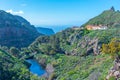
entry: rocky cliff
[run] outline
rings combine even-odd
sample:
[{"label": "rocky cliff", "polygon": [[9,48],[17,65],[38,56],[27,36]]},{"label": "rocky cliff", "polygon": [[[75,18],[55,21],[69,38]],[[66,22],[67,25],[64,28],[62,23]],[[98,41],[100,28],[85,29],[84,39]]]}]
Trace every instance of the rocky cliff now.
[{"label": "rocky cliff", "polygon": [[25,47],[27,46],[35,40],[40,34],[36,31],[35,27],[28,22],[28,21],[23,18],[19,16],[13,15],[4,11],[0,10],[0,44],[1,46],[5,46],[12,47],[10,46],[19,47],[17,48]]},{"label": "rocky cliff", "polygon": [[[107,76],[106,79],[106,80],[119,80],[120,78],[120,59],[118,58],[116,58],[113,63],[113,67],[111,67],[110,71],[109,71]],[[112,78],[113,79],[111,79],[111,78]]]}]

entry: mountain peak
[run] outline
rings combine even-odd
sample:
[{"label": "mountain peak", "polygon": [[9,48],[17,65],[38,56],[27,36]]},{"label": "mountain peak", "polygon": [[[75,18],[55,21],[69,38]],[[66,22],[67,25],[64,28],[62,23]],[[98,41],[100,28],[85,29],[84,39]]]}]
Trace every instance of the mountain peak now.
[{"label": "mountain peak", "polygon": [[119,27],[120,23],[120,12],[119,11],[115,11],[114,7],[112,6],[110,10],[106,10],[104,11],[99,15],[91,19],[86,23],[83,25],[81,26],[85,26],[84,27],[88,25],[107,25],[109,27]]},{"label": "mountain peak", "polygon": [[110,9],[111,11],[115,11],[115,9],[113,5]]}]

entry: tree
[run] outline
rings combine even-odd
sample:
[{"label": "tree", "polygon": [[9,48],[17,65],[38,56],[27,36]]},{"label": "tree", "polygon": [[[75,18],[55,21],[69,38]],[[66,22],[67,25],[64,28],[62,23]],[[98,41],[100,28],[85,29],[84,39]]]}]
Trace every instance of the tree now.
[{"label": "tree", "polygon": [[115,8],[112,6],[110,10],[113,11],[115,11]]},{"label": "tree", "polygon": [[13,56],[18,57],[19,57],[19,50],[17,48],[13,47],[11,47],[10,50],[10,52]]}]

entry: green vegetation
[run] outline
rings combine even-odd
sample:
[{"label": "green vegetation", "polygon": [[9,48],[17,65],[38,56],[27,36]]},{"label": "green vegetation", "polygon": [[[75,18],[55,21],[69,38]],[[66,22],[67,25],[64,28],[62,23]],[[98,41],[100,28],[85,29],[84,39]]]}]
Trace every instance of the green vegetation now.
[{"label": "green vegetation", "polygon": [[109,10],[107,10],[102,13],[99,15],[91,19],[86,23],[83,25],[81,26],[84,26],[85,28],[85,26],[90,24],[91,25],[105,25],[109,27],[116,27],[120,26],[120,12],[119,11],[115,11],[113,7]]},{"label": "green vegetation", "polygon": [[53,55],[57,53],[68,54],[68,55],[72,53],[75,48],[82,37],[84,37],[84,35],[86,35],[90,33],[92,31],[89,31],[85,29],[73,30],[75,29],[69,28],[65,30],[56,34],[57,35],[49,36],[45,36],[37,38],[36,41],[32,43],[28,49],[30,52],[36,52],[44,54],[48,54],[51,55],[51,54]]},{"label": "green vegetation", "polygon": [[[50,36],[45,36],[37,38],[35,42],[34,41],[26,51],[27,53],[28,51],[34,53],[32,52],[37,52],[39,53],[53,55],[57,53],[65,54],[70,55],[76,55],[83,56],[83,55],[85,56],[91,53],[93,53],[92,49],[94,48],[92,48],[90,53],[90,51],[86,51],[91,47],[96,45],[94,44],[97,43],[97,46],[100,47],[101,47],[101,45],[105,43],[106,44],[110,42],[112,38],[117,37],[115,38],[120,38],[120,28],[109,28],[111,29],[104,30],[100,30],[90,31],[83,29],[76,30],[72,29],[68,29],[62,32],[57,33],[56,35]],[[92,43],[93,41],[93,44],[89,44],[87,43]]]},{"label": "green vegetation", "polygon": [[39,33],[38,33],[34,26],[30,24],[27,20],[22,17],[14,15],[13,15],[2,10],[0,10],[0,45],[3,46],[11,47],[13,46],[18,48],[27,47],[39,36],[43,35]]},{"label": "green vegetation", "polygon": [[35,78],[39,80],[37,76],[36,77],[30,73],[28,69],[27,70],[28,67],[27,66],[28,64],[27,63],[16,58],[10,54],[9,54],[2,50],[0,50],[0,80],[35,80]]},{"label": "green vegetation", "polygon": [[109,80],[116,80],[116,78],[112,76],[112,78],[111,76]]},{"label": "green vegetation", "polygon": [[[49,64],[53,66],[54,70],[55,71],[47,76],[47,79],[50,80],[97,80],[104,80],[106,77],[110,68],[113,66],[113,60],[109,57],[109,53],[114,58],[117,54],[118,58],[120,54],[120,26],[120,13],[119,11],[115,11],[112,7],[111,10],[104,11],[103,13],[96,17],[92,19],[82,26],[85,26],[89,24],[94,25],[107,25],[109,28],[105,30],[97,30],[91,31],[84,29],[84,27],[76,29],[72,28],[69,28],[63,31],[51,36],[42,36],[36,39],[29,47],[25,48],[17,49],[19,48],[11,47],[10,49],[6,47],[0,47],[0,75],[0,80],[6,80],[4,79],[11,80],[46,80],[46,78],[44,77],[40,77],[40,78],[35,75],[32,75],[27,68],[29,68],[25,65],[30,65],[23,61],[27,58],[32,58],[36,59],[45,69],[48,64]],[[111,76],[110,80],[114,80],[116,78]],[[106,53],[106,55],[102,54],[99,53]]]},{"label": "green vegetation", "polygon": [[91,56],[84,57],[74,56],[68,56],[63,54],[59,54],[52,56],[40,54],[36,54],[38,55],[35,55],[35,57],[40,63],[44,63],[42,62],[45,61],[45,64],[43,65],[52,64],[55,69],[54,74],[54,75],[53,79],[50,80],[53,80],[55,77],[55,79],[60,80],[78,80],[76,79],[81,80],[89,80],[91,77],[91,80],[93,76],[91,75],[94,74],[96,76],[100,75],[99,76],[99,80],[104,80],[108,72],[108,71],[113,64],[111,64],[112,62],[111,58],[108,58],[108,55]]},{"label": "green vegetation", "polygon": [[111,56],[111,57],[115,58],[116,57],[120,57],[120,39],[113,38],[110,43],[107,44],[103,44],[102,47],[102,53],[110,54]]},{"label": "green vegetation", "polygon": [[[48,37],[41,37],[37,39],[36,40],[28,49],[30,51],[34,52],[34,50],[38,52],[37,53],[34,57],[41,63],[45,68],[47,64],[51,64],[55,68],[54,75],[53,75],[51,80],[53,79],[62,80],[83,80],[87,80],[91,79],[96,76],[98,79],[99,80],[104,80],[106,77],[110,68],[113,66],[113,60],[107,55],[100,54],[102,52],[99,50],[101,50],[102,44],[109,44],[113,38],[120,38],[120,28],[116,27],[118,28],[112,28],[105,30],[88,31],[87,34],[84,34],[86,30],[82,29],[76,30],[72,29],[68,29],[55,35]],[[93,57],[94,53],[93,49],[96,48],[96,50],[100,51],[99,53],[100,55],[94,56]],[[54,54],[49,53],[53,50],[55,51]],[[88,49],[91,48],[91,53],[89,50],[87,53],[87,49]],[[97,42],[97,46],[101,48],[98,49],[96,46],[95,48]],[[48,47],[49,44],[49,48],[45,48]],[[81,47],[86,46],[83,48]],[[56,45],[57,47],[54,46]],[[52,48],[54,49],[51,49]],[[42,50],[43,49],[45,50]]]}]

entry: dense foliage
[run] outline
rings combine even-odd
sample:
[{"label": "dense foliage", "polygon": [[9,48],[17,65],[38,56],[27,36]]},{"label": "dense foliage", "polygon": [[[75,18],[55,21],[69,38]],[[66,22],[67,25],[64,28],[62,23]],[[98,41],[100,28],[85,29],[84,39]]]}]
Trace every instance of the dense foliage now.
[{"label": "dense foliage", "polygon": [[[32,43],[28,49],[26,49],[26,53],[36,52],[44,54],[54,55],[54,54],[58,53],[70,55],[76,55],[83,56],[83,55],[85,56],[89,54],[92,54],[93,53],[93,49],[95,48],[94,46],[96,45],[99,49],[96,48],[99,53],[100,51],[101,46],[102,48],[102,44],[107,43],[109,43],[110,42],[112,38],[117,37],[115,38],[120,38],[120,28],[112,28],[105,30],[101,30],[89,31],[85,29],[80,29],[80,28],[76,30],[71,28],[72,29],[67,29],[62,32],[60,32],[52,36],[45,36],[37,38],[35,42]],[[92,44],[89,44],[90,43]]]},{"label": "dense foliage", "polygon": [[115,38],[111,40],[111,42],[107,44],[103,44],[102,47],[102,53],[110,54],[111,56],[111,57],[115,58],[116,57],[120,57],[120,39],[117,39]]},{"label": "dense foliage", "polygon": [[2,50],[0,50],[0,80],[37,80],[35,79],[39,80],[39,78],[38,77],[34,75],[29,72],[28,67],[31,65],[22,60],[20,60],[14,56]]},{"label": "dense foliage", "polygon": [[4,52],[0,51],[0,77],[1,75],[0,80],[17,80],[15,79],[19,80],[23,79],[21,80],[29,80],[30,76],[29,74],[30,74],[28,70],[27,70],[25,65],[21,64],[23,63],[19,61],[11,55],[8,54]]},{"label": "dense foliage", "polygon": [[[52,64],[55,70],[53,74],[49,75],[52,76],[52,79],[49,80],[55,80],[53,79],[58,80],[94,80],[95,75],[98,79],[99,77],[99,80],[104,80],[106,76],[109,69],[113,64],[112,63],[111,65],[112,61],[109,57],[108,59],[108,55],[91,56],[84,57],[74,56],[68,56],[63,54],[59,54],[52,56],[40,54],[39,54],[34,57],[41,63],[43,63],[43,61],[46,61],[44,62],[47,66],[47,64]],[[53,75],[54,73],[54,77]]]},{"label": "dense foliage", "polygon": [[52,36],[45,36],[37,38],[35,42],[34,42],[30,45],[29,50],[34,52],[34,49],[37,53],[38,52],[45,54],[54,54],[58,53],[67,54],[71,54],[73,49],[75,49],[76,46],[80,39],[85,35],[91,32],[85,29],[78,28],[77,30],[72,28],[69,28]]}]

